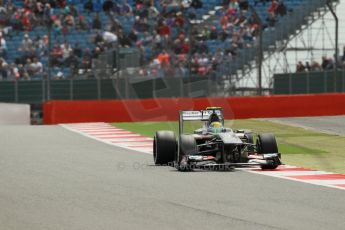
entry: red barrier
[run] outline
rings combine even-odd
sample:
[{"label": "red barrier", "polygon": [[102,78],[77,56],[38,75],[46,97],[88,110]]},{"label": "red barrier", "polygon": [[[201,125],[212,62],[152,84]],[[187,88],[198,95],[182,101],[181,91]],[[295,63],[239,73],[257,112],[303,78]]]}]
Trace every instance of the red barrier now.
[{"label": "red barrier", "polygon": [[76,101],[50,101],[45,103],[43,108],[44,112],[44,124],[72,123],[81,122],[120,122],[143,121],[173,121],[178,119],[178,110],[204,109],[208,106],[223,106],[226,119],[256,118],[275,117],[314,116],[333,115],[340,115],[345,114],[345,94],[318,94],[316,95],[282,95],[278,96],[246,97],[212,98],[165,98],[134,100],[98,100]]}]

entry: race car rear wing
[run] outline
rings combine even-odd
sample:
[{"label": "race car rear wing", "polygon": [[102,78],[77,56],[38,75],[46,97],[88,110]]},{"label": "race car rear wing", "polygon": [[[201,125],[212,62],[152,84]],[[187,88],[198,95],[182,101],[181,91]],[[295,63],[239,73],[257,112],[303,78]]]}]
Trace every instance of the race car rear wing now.
[{"label": "race car rear wing", "polygon": [[223,124],[224,120],[223,113],[223,109],[219,107],[209,107],[205,110],[189,110],[179,111],[179,133],[182,134],[183,132],[183,122],[186,121],[208,121],[211,115],[211,114],[215,113]]}]

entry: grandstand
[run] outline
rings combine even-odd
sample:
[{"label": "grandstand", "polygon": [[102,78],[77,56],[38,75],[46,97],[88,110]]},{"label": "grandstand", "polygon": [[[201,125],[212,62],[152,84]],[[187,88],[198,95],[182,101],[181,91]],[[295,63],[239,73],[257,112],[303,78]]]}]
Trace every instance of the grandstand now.
[{"label": "grandstand", "polygon": [[273,83],[272,79],[273,72],[269,72],[268,76],[263,76],[264,63],[286,48],[289,43],[329,11],[326,5],[328,1],[298,0],[175,0],[122,0],[118,1],[94,0],[85,1],[77,0],[37,1],[2,0],[0,11],[1,35],[5,45],[1,45],[0,76],[0,100],[7,102],[25,102],[38,104],[48,99],[101,99],[124,98],[224,96],[238,94],[249,95],[257,93],[258,87],[267,93],[272,92]]}]

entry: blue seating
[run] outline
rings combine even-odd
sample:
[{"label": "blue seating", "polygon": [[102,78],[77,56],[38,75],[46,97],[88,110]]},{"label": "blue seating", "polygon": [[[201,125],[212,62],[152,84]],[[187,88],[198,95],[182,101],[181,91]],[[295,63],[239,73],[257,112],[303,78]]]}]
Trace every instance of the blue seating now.
[{"label": "blue seating", "polygon": [[[79,43],[81,48],[84,49],[89,48],[93,50],[94,46],[91,42],[91,38],[95,35],[96,31],[76,31],[75,29],[71,29],[65,36],[62,33],[58,34],[52,31],[52,44],[54,44],[56,40],[62,43],[66,40],[68,42],[73,46],[74,44]],[[10,63],[15,61],[21,55],[18,49],[24,36],[25,32],[19,31],[12,31],[12,38],[6,40],[8,49],[7,61]],[[188,9],[188,12],[194,12],[197,18],[201,19],[203,15],[207,14],[209,11],[214,10],[216,6],[221,6],[224,0],[203,0],[203,7],[199,9]],[[211,53],[215,53],[219,49],[225,50],[231,46],[231,41],[212,40],[206,42]],[[85,1],[79,0],[68,0],[67,3],[72,4],[76,7],[80,15],[83,15],[87,21],[91,21],[95,13],[90,13],[85,11],[84,6]],[[134,22],[134,16],[118,16],[118,20],[120,22],[125,34],[128,34],[132,29]],[[267,10],[270,4],[263,5],[259,2],[255,7],[256,10],[261,19],[265,22],[267,17],[269,16]],[[33,39],[37,36],[41,37],[47,34],[47,28],[42,26],[38,26],[28,33],[31,39]],[[289,10],[292,10],[300,5],[305,4],[305,0],[284,0],[285,4]],[[104,27],[109,21],[108,16],[104,13],[98,4],[99,15]],[[219,20],[221,15],[217,12],[218,21],[216,20],[214,25],[217,31],[221,33],[222,29]],[[145,57],[147,60],[152,59],[152,52],[149,47],[145,47]],[[176,28],[172,28],[172,35],[174,39],[178,36],[179,30]],[[17,0],[13,0],[14,4],[19,7],[23,7],[23,1]],[[154,2],[158,10],[161,10],[160,1],[156,0]],[[134,10],[135,7],[135,0],[127,0]],[[183,29],[186,35],[188,33],[188,24]],[[249,4],[254,5],[255,0],[248,0]],[[139,33],[137,38],[143,38],[143,33]],[[98,2],[101,4],[104,0],[94,0],[94,2]],[[169,7],[167,11],[175,9],[173,7]],[[157,21],[150,21],[151,25]],[[249,17],[251,12],[246,12]],[[69,73],[69,70],[64,70],[68,73]],[[61,8],[56,11],[62,10]]]}]

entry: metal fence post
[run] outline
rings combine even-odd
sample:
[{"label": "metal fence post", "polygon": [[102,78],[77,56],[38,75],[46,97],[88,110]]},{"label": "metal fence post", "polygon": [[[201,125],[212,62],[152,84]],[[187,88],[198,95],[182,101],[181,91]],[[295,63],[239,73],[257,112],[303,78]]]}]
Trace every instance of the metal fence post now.
[{"label": "metal fence post", "polygon": [[343,94],[345,91],[344,86],[345,88],[344,80],[345,82],[345,74],[344,76],[345,72],[345,71],[342,71],[343,75],[342,73],[343,77],[343,81],[341,82],[342,84],[342,90]]},{"label": "metal fence post", "polygon": [[18,90],[18,81],[14,81],[14,86],[15,96],[14,94],[15,98],[15,102],[18,103],[19,99]]},{"label": "metal fence post", "polygon": [[179,79],[180,87],[180,97],[184,97],[183,86],[183,77],[182,75]]},{"label": "metal fence post", "polygon": [[306,81],[306,91],[308,95],[310,92],[310,74],[311,73],[307,72]]},{"label": "metal fence post", "polygon": [[324,93],[327,93],[327,73],[325,70],[323,74],[324,82]]},{"label": "metal fence post", "polygon": [[101,82],[100,78],[96,78],[97,82],[97,95],[99,101],[101,98]]},{"label": "metal fence post", "polygon": [[46,99],[46,92],[45,89],[46,91],[45,83],[46,85],[46,81],[44,80],[42,80],[42,101],[45,101]]},{"label": "metal fence post", "polygon": [[73,86],[74,80],[72,79],[70,79],[70,100],[73,100],[74,96],[73,98],[73,92],[74,92],[73,88],[74,84]]},{"label": "metal fence post", "polygon": [[292,94],[292,77],[291,72],[288,76],[289,84],[289,94]]},{"label": "metal fence post", "polygon": [[128,99],[130,98],[129,91],[129,86],[128,77],[123,78],[125,79],[125,98]]},{"label": "metal fence post", "polygon": [[156,78],[152,78],[152,96],[153,98],[157,98],[156,91],[156,87],[157,89],[156,84]]}]

